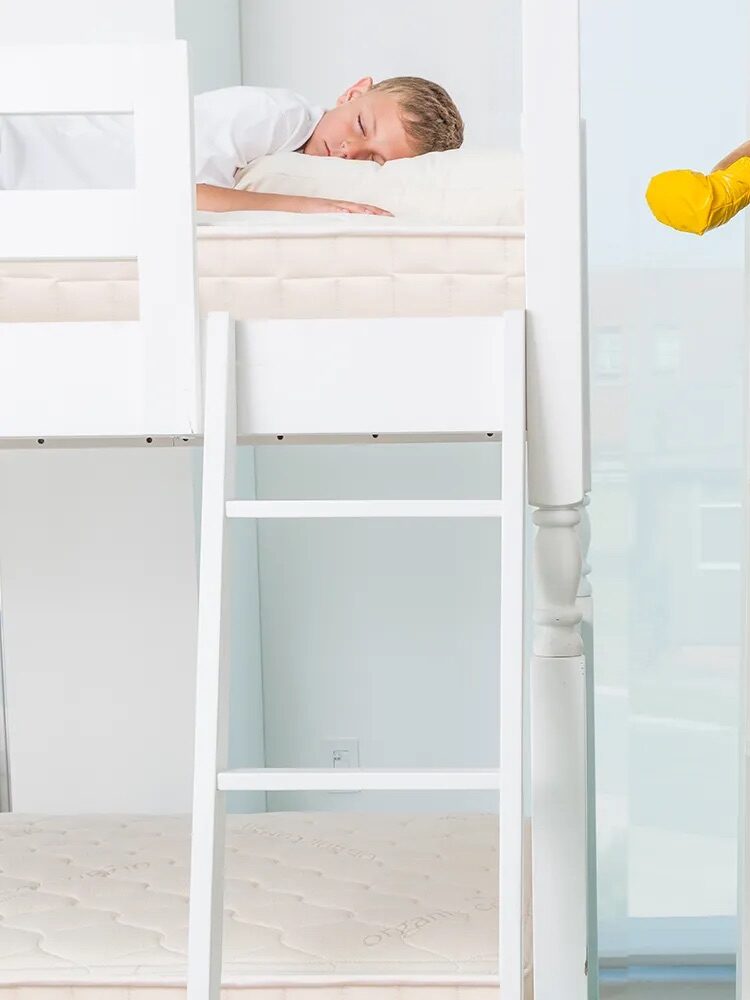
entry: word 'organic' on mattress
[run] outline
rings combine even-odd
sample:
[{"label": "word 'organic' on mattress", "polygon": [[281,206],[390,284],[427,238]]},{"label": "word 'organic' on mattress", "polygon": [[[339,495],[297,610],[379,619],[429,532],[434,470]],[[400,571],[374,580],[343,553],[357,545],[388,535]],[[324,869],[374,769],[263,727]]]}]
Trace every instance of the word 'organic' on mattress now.
[{"label": "word 'organic' on mattress", "polygon": [[[497,816],[484,814],[434,815],[271,813],[228,818],[226,865],[223,984],[240,990],[267,976],[291,990],[300,976],[330,977],[340,986],[354,977],[446,976],[475,1000],[491,988],[466,985],[467,976],[496,973],[498,916],[497,881]],[[44,987],[44,999],[88,997],[82,988],[97,985],[96,998],[132,998],[133,990],[159,988],[158,999],[180,996],[185,984],[188,911],[189,820],[184,817],[34,817],[10,814],[0,821],[0,996],[12,995],[9,988]],[[323,980],[315,997],[334,995]],[[266,996],[252,989],[253,1000]]]}]

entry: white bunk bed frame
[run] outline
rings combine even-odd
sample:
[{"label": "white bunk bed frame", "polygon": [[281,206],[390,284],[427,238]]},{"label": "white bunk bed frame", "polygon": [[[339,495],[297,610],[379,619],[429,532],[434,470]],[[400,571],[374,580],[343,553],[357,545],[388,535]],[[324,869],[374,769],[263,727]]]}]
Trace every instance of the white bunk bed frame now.
[{"label": "white bunk bed frame", "polygon": [[[206,485],[204,517],[213,519],[211,581],[221,578],[225,489],[232,483],[225,462],[235,434],[242,441],[485,440],[508,430],[508,351],[524,329],[527,413],[528,501],[535,510],[533,640],[530,672],[535,994],[538,1000],[580,1000],[597,995],[592,815],[587,811],[593,784],[591,680],[584,655],[584,639],[591,637],[591,591],[588,584],[586,507],[589,484],[583,124],[580,115],[578,0],[524,0],[525,311],[498,319],[240,322],[236,335],[236,427],[215,393],[207,421],[214,413],[213,492]],[[0,259],[138,258],[140,282],[139,322],[0,324],[0,447],[32,447],[74,444],[171,444],[203,439],[204,343],[214,358],[212,370],[219,381],[233,370],[231,320],[217,316],[203,323],[197,317],[190,107],[185,45],[7,47],[0,57],[0,113],[133,112],[136,120],[137,192],[0,192]],[[417,776],[357,773],[355,787],[497,787],[497,775]],[[216,937],[208,923],[193,920],[191,965],[209,978],[193,979],[191,1000],[214,997]],[[520,999],[519,928],[503,927],[503,1000]],[[215,780],[222,747],[197,742],[196,808],[211,765],[211,799],[240,779]],[[510,769],[507,750],[520,738],[520,726],[502,737],[503,801],[521,809],[520,756]],[[329,787],[330,777],[275,774],[236,787]],[[222,608],[204,594],[201,657],[217,659],[216,632],[206,639],[206,615],[220,629]],[[497,516],[498,511],[458,504],[452,512],[437,502],[425,516]],[[368,505],[367,516],[407,516],[406,505]],[[215,885],[194,869],[194,881],[217,907]],[[184,163],[164,187],[160,163]],[[215,860],[218,842],[214,826],[203,838]],[[245,514],[281,516],[251,501]],[[513,838],[513,817],[501,814],[504,834]],[[311,515],[352,516],[341,506]],[[35,75],[42,60],[49,73]]]}]

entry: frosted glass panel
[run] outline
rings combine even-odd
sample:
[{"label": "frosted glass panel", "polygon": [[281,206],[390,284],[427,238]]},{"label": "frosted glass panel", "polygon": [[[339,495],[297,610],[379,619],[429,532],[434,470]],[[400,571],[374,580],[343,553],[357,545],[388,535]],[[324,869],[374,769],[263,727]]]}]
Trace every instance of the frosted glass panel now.
[{"label": "frosted glass panel", "polygon": [[739,691],[742,522],[743,234],[741,221],[699,239],[660,227],[651,217],[643,196],[650,174],[675,166],[707,170],[745,137],[746,58],[745,4],[721,0],[712,6],[711,20],[721,24],[722,49],[707,47],[705,8],[675,2],[612,4],[583,0],[582,96],[588,132],[593,455],[592,546],[595,622],[601,949],[605,956],[676,958],[679,962],[733,961],[736,927],[737,730]]}]

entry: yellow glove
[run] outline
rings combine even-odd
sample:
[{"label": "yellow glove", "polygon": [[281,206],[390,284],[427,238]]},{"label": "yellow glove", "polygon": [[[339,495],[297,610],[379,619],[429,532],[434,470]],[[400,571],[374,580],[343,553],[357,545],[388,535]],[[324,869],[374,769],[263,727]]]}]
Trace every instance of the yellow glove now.
[{"label": "yellow glove", "polygon": [[668,226],[681,231],[700,235],[727,222],[750,203],[750,157],[741,157],[729,167],[707,175],[687,170],[677,170],[661,173],[651,179],[646,194],[647,202],[657,220]]}]

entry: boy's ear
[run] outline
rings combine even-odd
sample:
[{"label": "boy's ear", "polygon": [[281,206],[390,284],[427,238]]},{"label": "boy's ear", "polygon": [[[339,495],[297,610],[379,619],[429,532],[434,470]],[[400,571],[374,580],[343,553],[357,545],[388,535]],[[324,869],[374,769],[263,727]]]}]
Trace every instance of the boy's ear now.
[{"label": "boy's ear", "polygon": [[371,89],[373,85],[373,77],[363,77],[344,92],[337,100],[337,105],[342,105],[365,93]]}]

